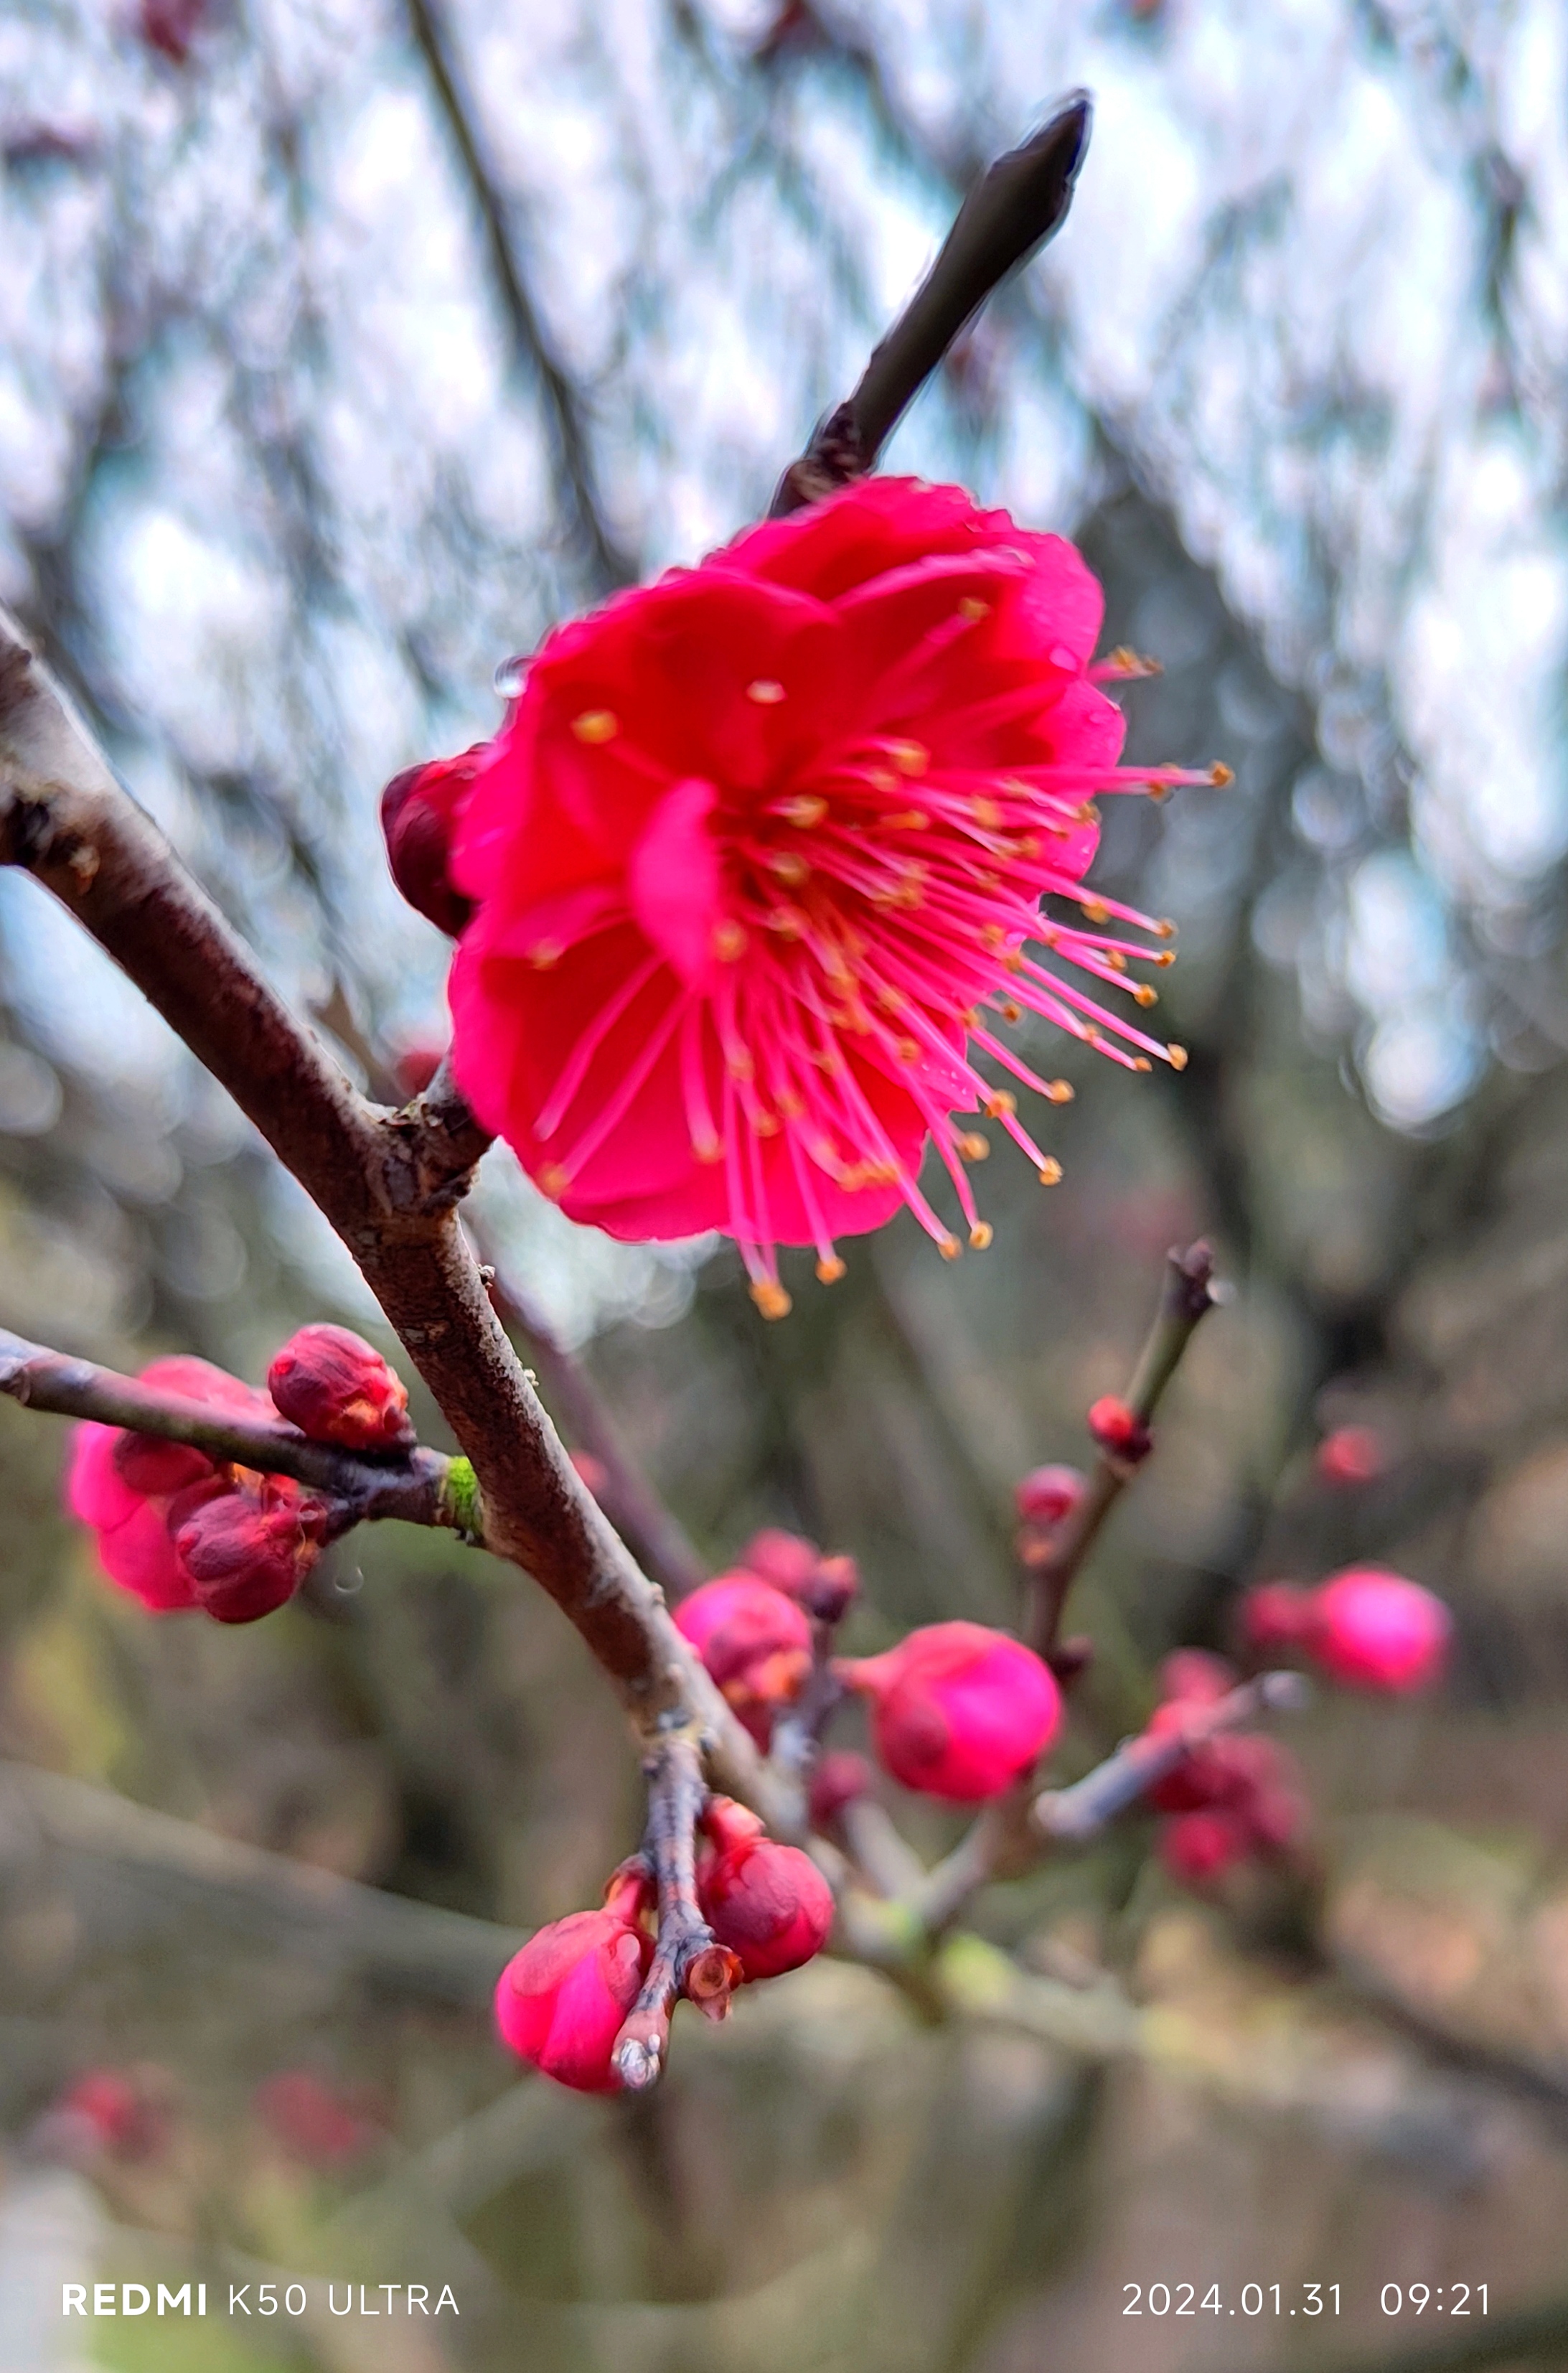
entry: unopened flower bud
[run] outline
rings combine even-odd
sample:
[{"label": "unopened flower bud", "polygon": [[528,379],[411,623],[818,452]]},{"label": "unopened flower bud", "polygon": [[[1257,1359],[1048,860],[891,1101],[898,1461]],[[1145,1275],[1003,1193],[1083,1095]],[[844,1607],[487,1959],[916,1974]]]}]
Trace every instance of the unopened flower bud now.
[{"label": "unopened flower bud", "polygon": [[1217,1702],[1237,1686],[1239,1675],[1225,1659],[1202,1649],[1185,1648],[1173,1652],[1163,1660],[1158,1673],[1161,1698],[1167,1702],[1207,1704]]},{"label": "unopened flower bud", "polygon": [[820,1829],[830,1829],[848,1806],[870,1794],[874,1784],[873,1771],[864,1757],[853,1750],[834,1750],[822,1755],[810,1776],[808,1803],[812,1826]]},{"label": "unopened flower bud", "polygon": [[1347,1569],[1310,1594],[1304,1642],[1308,1654],[1334,1680],[1383,1693],[1408,1694],[1425,1688],[1440,1677],[1453,1629],[1449,1612],[1434,1595],[1408,1579],[1377,1568]]},{"label": "unopened flower bud", "polygon": [[1108,1458],[1123,1465],[1134,1465],[1142,1461],[1152,1449],[1152,1435],[1146,1423],[1118,1396],[1105,1396],[1089,1409],[1086,1423],[1091,1435]]},{"label": "unopened flower bud", "polygon": [[832,1923],[833,1901],[830,1887],[807,1854],[797,1849],[759,1837],[744,1840],[701,1864],[698,1874],[698,1904],[719,1943],[737,1955],[747,1981],[768,1979],[803,1965],[821,1948]]},{"label": "unopened flower bud", "polygon": [[364,2155],[377,2140],[377,2128],[339,2090],[308,2069],[282,2071],[258,2087],[254,2105],[262,2121],[289,2155],[306,2166],[325,2169],[340,2168]]},{"label": "unopened flower bud", "polygon": [[1292,1653],[1302,1645],[1310,1619],[1309,1594],[1295,1584],[1278,1583],[1260,1585],[1247,1592],[1240,1605],[1240,1627],[1244,1644],[1254,1657],[1261,1659]]},{"label": "unopened flower bud", "polygon": [[1062,1705],[1056,1683],[1041,1659],[1021,1642],[989,1628],[958,1619],[912,1631],[898,1647],[872,1659],[842,1661],[835,1668],[842,1680],[871,1697],[873,1741],[883,1766],[906,1786],[955,1802],[978,1802],[1002,1793],[1029,1771],[1057,1731]]},{"label": "unopened flower bud", "polygon": [[766,1746],[775,1713],[796,1698],[811,1666],[811,1630],[807,1612],[792,1598],[748,1572],[733,1572],[705,1584],[681,1600],[673,1612],[677,1627],[694,1648],[731,1707],[760,1745]]},{"label": "unopened flower bud", "polygon": [[1388,1462],[1384,1440],[1374,1429],[1365,1426],[1348,1426],[1332,1430],[1318,1445],[1313,1461],[1319,1479],[1340,1489],[1367,1484],[1383,1473]]},{"label": "unopened flower bud", "polygon": [[234,1624],[250,1622],[274,1610],[295,1594],[317,1560],[329,1519],[327,1506],[287,1479],[266,1476],[252,1486],[197,1486],[172,1503],[169,1521],[176,1553],[197,1602],[218,1621]]},{"label": "unopened flower bud", "polygon": [[1021,1479],[1015,1488],[1015,1503],[1021,1521],[1046,1529],[1059,1525],[1081,1499],[1086,1479],[1079,1468],[1065,1465],[1048,1465],[1038,1467]]},{"label": "unopened flower bud", "polygon": [[80,2166],[103,2157],[124,2162],[143,2161],[155,2154],[167,2135],[170,2080],[167,2071],[156,2066],[139,2065],[128,2070],[105,2068],[90,2069],[75,2079],[41,2122],[35,2140],[43,2155]]},{"label": "unopened flower bud", "polygon": [[268,1373],[268,1387],[279,1412],[312,1439],[364,1452],[410,1448],[416,1438],[408,1413],[407,1388],[377,1351],[351,1329],[319,1322],[300,1328],[275,1354]]},{"label": "unopened flower bud", "polygon": [[857,1562],[846,1553],[824,1557],[812,1541],[779,1528],[768,1528],[757,1534],[741,1553],[738,1565],[799,1603],[815,1620],[831,1627],[843,1619],[859,1589]]},{"label": "unopened flower bud", "polygon": [[1245,1828],[1231,1813],[1215,1810],[1194,1810],[1179,1815],[1166,1824],[1160,1841],[1161,1855],[1170,1874],[1186,1886],[1201,1889],[1212,1886],[1248,1858],[1249,1840]]},{"label": "unopened flower bud", "polygon": [[168,1497],[215,1473],[212,1459],[192,1445],[147,1434],[127,1432],[119,1433],[112,1453],[114,1467],[131,1490],[144,1497]]},{"label": "unopened flower bud", "polygon": [[483,744],[456,758],[431,762],[399,774],[385,787],[380,802],[381,824],[393,880],[405,901],[452,938],[459,937],[473,915],[473,904],[455,888],[449,873],[449,850],[458,818],[469,794]]},{"label": "unopened flower bud", "polygon": [[494,2005],[501,2037],[513,2052],[559,2083],[582,2092],[610,2093],[621,2088],[610,2057],[617,2035],[635,2000],[653,1955],[653,1940],[628,1912],[631,1905],[621,1902],[569,1915],[540,1930],[508,1964],[497,1986]]}]

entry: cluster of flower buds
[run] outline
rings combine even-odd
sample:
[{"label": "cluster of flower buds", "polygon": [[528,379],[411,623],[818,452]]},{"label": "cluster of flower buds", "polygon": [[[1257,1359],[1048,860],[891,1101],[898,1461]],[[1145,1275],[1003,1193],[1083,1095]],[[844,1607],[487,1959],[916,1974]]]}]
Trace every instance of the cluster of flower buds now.
[{"label": "cluster of flower buds", "polygon": [[1242,1605],[1242,1631],[1249,1652],[1260,1660],[1299,1652],[1338,1684],[1388,1695],[1407,1695],[1427,1688],[1442,1677],[1452,1632],[1452,1619],[1441,1600],[1420,1584],[1379,1567],[1347,1568],[1312,1590],[1280,1582],[1249,1591]]},{"label": "cluster of flower buds", "polygon": [[1061,1720],[1061,1696],[1051,1671],[1032,1650],[1007,1635],[970,1621],[954,1620],[916,1630],[892,1649],[869,1659],[839,1659],[833,1669],[843,1683],[870,1700],[872,1741],[883,1768],[906,1787],[956,1803],[978,1803],[1003,1793],[1028,1773],[1053,1738]]},{"label": "cluster of flower buds", "polygon": [[673,1619],[737,1714],[761,1748],[770,1745],[774,1720],[797,1700],[826,1636],[844,1618],[858,1590],[858,1571],[852,1557],[823,1555],[814,1543],[784,1530],[770,1529],[755,1535],[733,1570],[701,1586],[679,1603]]},{"label": "cluster of flower buds", "polygon": [[[638,1855],[612,1874],[602,1909],[573,1913],[540,1930],[509,1963],[497,1986],[494,2010],[501,2038],[517,2056],[573,2090],[605,2093],[621,2089],[614,2056],[618,2040],[655,1958],[656,1889],[651,1867]],[[830,1886],[807,1853],[768,1839],[758,1818],[729,1799],[710,1798],[699,1821],[695,1908],[714,1941],[698,1961],[722,1963],[724,1974],[715,2006],[722,2016],[733,1984],[760,1981],[801,1967],[820,1950],[831,1926],[833,1905]]]},{"label": "cluster of flower buds", "polygon": [[484,745],[450,759],[438,760],[406,770],[389,782],[381,795],[380,816],[391,875],[404,900],[451,938],[459,938],[474,912],[471,903],[456,889],[449,875],[449,848],[459,812],[467,800]]},{"label": "cluster of flower buds", "polygon": [[[199,1607],[222,1623],[249,1623],[292,1598],[313,1566],[334,1526],[331,1501],[289,1478],[224,1462],[190,1444],[88,1421],[76,1426],[67,1481],[67,1506],[95,1532],[99,1561],[110,1578],[155,1612]],[[275,1356],[265,1394],[200,1359],[179,1355],[154,1361],[141,1372],[141,1382],[226,1415],[273,1425],[281,1415],[310,1438],[356,1450],[396,1451],[412,1444],[405,1388],[373,1347],[341,1327],[313,1326],[301,1329]]]},{"label": "cluster of flower buds", "polygon": [[[1299,1843],[1307,1824],[1307,1804],[1293,1760],[1276,1742],[1260,1734],[1225,1731],[1204,1738],[1147,1792],[1149,1804],[1167,1817],[1159,1842],[1166,1865],[1183,1884],[1199,1888],[1214,1885],[1232,1870],[1249,1861],[1280,1861]],[[1165,1738],[1180,1732],[1198,1709],[1216,1703],[1237,1686],[1239,1677],[1225,1660],[1198,1650],[1183,1650],[1167,1658],[1160,1670],[1163,1701],[1149,1722],[1148,1736]]]}]

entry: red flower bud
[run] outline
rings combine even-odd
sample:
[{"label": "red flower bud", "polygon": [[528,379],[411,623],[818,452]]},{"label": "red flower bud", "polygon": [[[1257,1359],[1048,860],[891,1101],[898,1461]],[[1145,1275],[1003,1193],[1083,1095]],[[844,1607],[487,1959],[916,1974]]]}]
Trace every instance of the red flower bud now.
[{"label": "red flower bud", "polygon": [[1376,1479],[1386,1468],[1387,1455],[1381,1436],[1370,1427],[1348,1426],[1331,1431],[1318,1446],[1314,1462],[1318,1479],[1335,1487],[1345,1488],[1365,1484]]},{"label": "red flower bud", "polygon": [[473,904],[455,888],[449,874],[449,849],[459,816],[467,800],[484,745],[480,745],[456,758],[434,761],[401,773],[385,787],[380,802],[381,822],[392,878],[404,900],[449,936],[459,938],[473,915]]},{"label": "red flower bud", "polygon": [[[89,1421],[75,1426],[65,1495],[71,1513],[94,1529],[99,1561],[110,1578],[156,1612],[188,1609],[196,1603],[189,1578],[179,1561],[166,1520],[170,1496],[202,1479],[215,1480],[211,1460],[189,1447]],[[141,1382],[207,1405],[216,1411],[271,1420],[276,1414],[268,1397],[200,1358],[176,1354],[152,1362],[141,1373]]]},{"label": "red flower bud", "polygon": [[115,1469],[130,1490],[142,1497],[170,1497],[190,1485],[212,1476],[215,1470],[211,1458],[192,1445],[144,1433],[119,1432],[111,1454]]},{"label": "red flower bud", "polygon": [[1096,1402],[1088,1411],[1086,1423],[1090,1434],[1109,1459],[1127,1465],[1138,1464],[1152,1450],[1152,1435],[1146,1423],[1120,1397],[1107,1395]]},{"label": "red flower bud", "polygon": [[384,1451],[409,1448],[415,1439],[405,1386],[377,1351],[355,1333],[336,1325],[319,1323],[301,1327],[275,1354],[268,1373],[268,1386],[278,1411],[312,1439],[355,1450]]},{"label": "red flower bud", "polygon": [[1249,1841],[1245,1828],[1236,1817],[1224,1811],[1196,1810],[1179,1815],[1166,1824],[1159,1847],[1168,1871],[1184,1885],[1199,1888],[1209,1887],[1247,1858]]},{"label": "red flower bud", "polygon": [[835,1668],[846,1684],[871,1696],[873,1737],[878,1758],[904,1785],[955,1802],[978,1802],[1001,1793],[1030,1770],[1059,1727],[1061,1702],[1056,1684],[1041,1659],[1021,1642],[989,1628],[960,1620],[918,1629],[893,1650],[869,1660],[842,1660]]},{"label": "red flower bud", "polygon": [[1264,1659],[1299,1649],[1311,1618],[1308,1594],[1295,1584],[1282,1583],[1260,1585],[1248,1592],[1241,1602],[1240,1625],[1244,1644],[1255,1658]]},{"label": "red flower bud", "polygon": [[1180,1649],[1165,1658],[1158,1672],[1162,1698],[1167,1701],[1202,1704],[1215,1703],[1236,1688],[1239,1677],[1233,1666],[1221,1657],[1201,1649]]},{"label": "red flower bud", "polygon": [[45,2118],[40,2138],[52,2155],[73,2161],[101,2153],[120,2161],[140,2161],[155,2154],[166,2134],[168,2079],[162,2069],[141,2067],[128,2072],[108,2068],[91,2069],[76,2078]]},{"label": "red flower bud", "polygon": [[830,1888],[807,1853],[761,1837],[746,1839],[703,1862],[698,1872],[698,1904],[719,1943],[737,1955],[747,1981],[764,1980],[801,1966],[821,1948],[833,1921],[833,1900]]},{"label": "red flower bud", "polygon": [[1015,1503],[1021,1521],[1047,1528],[1060,1524],[1080,1499],[1086,1480],[1081,1470],[1067,1465],[1048,1465],[1038,1467],[1021,1479],[1015,1488]]},{"label": "red flower bud", "polygon": [[599,1910],[576,1912],[539,1931],[510,1962],[500,1979],[494,2004],[502,2039],[518,2055],[561,2084],[587,2092],[611,2092],[621,2089],[610,2058],[616,2037],[634,2002],[653,1955],[653,1940],[612,1904]]},{"label": "red flower bud", "polygon": [[[1224,1733],[1195,1744],[1179,1764],[1147,1789],[1148,1802],[1161,1811],[1179,1812],[1224,1806],[1238,1810],[1249,1805],[1261,1788],[1276,1783],[1284,1768],[1283,1755],[1272,1740],[1255,1734]],[[1179,1729],[1191,1717],[1191,1704],[1176,1702],[1159,1708],[1150,1722],[1147,1735],[1159,1737]]]},{"label": "red flower bud", "polygon": [[809,1785],[809,1811],[812,1825],[819,1829],[829,1829],[849,1805],[870,1794],[874,1783],[871,1767],[862,1756],[852,1750],[835,1750],[822,1755],[811,1774]]},{"label": "red flower bud", "polygon": [[812,1541],[776,1527],[759,1532],[741,1553],[738,1565],[799,1603],[815,1620],[831,1626],[841,1621],[859,1591],[857,1561],[846,1554],[824,1557]]},{"label": "red flower bud", "polygon": [[1407,1695],[1437,1680],[1445,1666],[1453,1621],[1443,1603],[1423,1586],[1380,1568],[1348,1568],[1309,1595],[1305,1639],[1307,1653],[1334,1680],[1384,1693]]},{"label": "red flower bud", "polygon": [[678,1604],[673,1619],[743,1724],[761,1745],[766,1746],[774,1713],[798,1695],[811,1664],[811,1631],[807,1613],[791,1598],[749,1573],[732,1572],[703,1585]]},{"label": "red flower bud", "polygon": [[276,2138],[292,2156],[308,2166],[329,2168],[343,2166],[359,2157],[377,2140],[377,2130],[338,2090],[307,2069],[282,2072],[259,2086],[255,2098],[257,2111]]},{"label": "red flower bud", "polygon": [[176,1553],[197,1602],[215,1619],[227,1623],[247,1623],[274,1610],[295,1594],[316,1561],[326,1528],[329,1510],[289,1479],[264,1476],[254,1485],[227,1487],[216,1479],[179,1496],[168,1512]]}]

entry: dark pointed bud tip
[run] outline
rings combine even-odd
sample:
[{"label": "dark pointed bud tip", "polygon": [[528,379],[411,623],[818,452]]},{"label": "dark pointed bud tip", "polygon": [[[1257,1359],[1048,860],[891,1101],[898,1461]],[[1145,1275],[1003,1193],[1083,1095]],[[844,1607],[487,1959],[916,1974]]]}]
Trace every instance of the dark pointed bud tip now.
[{"label": "dark pointed bud tip", "polygon": [[456,888],[449,872],[451,841],[473,778],[475,752],[455,759],[434,761],[395,776],[381,793],[380,818],[392,877],[404,900],[449,936],[459,938],[473,915],[473,904]]}]

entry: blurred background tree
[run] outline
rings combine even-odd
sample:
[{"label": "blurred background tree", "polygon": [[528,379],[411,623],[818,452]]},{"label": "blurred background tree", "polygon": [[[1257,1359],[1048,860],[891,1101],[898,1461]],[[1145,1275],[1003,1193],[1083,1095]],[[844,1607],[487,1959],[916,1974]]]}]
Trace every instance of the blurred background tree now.
[{"label": "blurred background tree", "polygon": [[[1127,696],[1133,754],[1234,765],[1237,786],[1110,814],[1107,883],[1182,929],[1162,1010],[1191,1066],[1139,1083],[1051,1046],[1079,1092],[1052,1139],[1067,1180],[1047,1196],[1002,1161],[985,1177],[995,1247],[951,1270],[905,1225],[854,1247],[848,1280],[761,1327],[728,1247],[629,1249],[572,1228],[495,1152],[475,1205],[487,1241],[586,1362],[707,1559],[780,1522],[862,1560],[859,1648],[942,1615],[1010,1619],[1010,1484],[1040,1457],[1081,1455],[1083,1409],[1124,1380],[1169,1242],[1209,1232],[1239,1292],[1198,1340],[1149,1468],[1074,1605],[1100,1650],[1068,1747],[1081,1768],[1146,1713],[1155,1661],[1177,1641],[1220,1644],[1239,1587],[1376,1553],[1444,1592],[1462,1631],[1446,1701],[1418,1714],[1330,1703],[1302,1724],[1329,1869],[1322,1937],[1290,1958],[1248,1915],[1184,1900],[1151,1861],[1146,1824],[980,1902],[977,1923],[1039,1976],[1031,2011],[927,2032],[869,1971],[820,1963],[685,2044],[660,2095],[608,2108],[514,2082],[483,2015],[505,1936],[590,1900],[636,1821],[637,1778],[615,1709],[565,1625],[429,1534],[358,1536],[307,1598],[254,1632],[149,1620],[110,1592],[57,1509],[58,1433],[4,1406],[0,2103],[18,2150],[0,2209],[6,2366],[153,2364],[131,2326],[64,2345],[52,2299],[84,2261],[454,2283],[462,2320],[157,2333],[158,2367],[895,2367],[900,2373],[1394,2361],[1432,2330],[1378,2309],[1383,2283],[1491,2284],[1470,2361],[1568,2361],[1568,1230],[1562,662],[1568,626],[1568,31],[1552,0],[1283,0],[1263,14],[1215,0],[990,0],[491,6],[491,0],[145,0],[116,10],[17,0],[0,33],[0,578],[136,792],[362,1080],[442,1041],[445,945],[391,891],[375,821],[385,777],[494,730],[495,669],[561,615],[721,541],[749,518],[920,273],[971,174],[1074,82],[1094,88],[1098,128],[1069,230],[958,347],[888,459],[1075,535],[1107,587],[1108,631],[1165,662]],[[0,873],[0,1320],[122,1366],[192,1349],[251,1377],[302,1317],[376,1318],[327,1228],[140,999],[29,882]],[[135,2068],[155,2144],[97,2158],[93,2187],[41,2174],[22,2146],[41,2110],[90,2065]],[[1340,2321],[1123,2319],[1123,2282],[1341,2283]],[[1312,1464],[1323,1430],[1372,1428],[1380,1471],[1335,1490]],[[311,1897],[245,1846],[351,1882]],[[76,1781],[190,1825],[142,1827]]]}]

